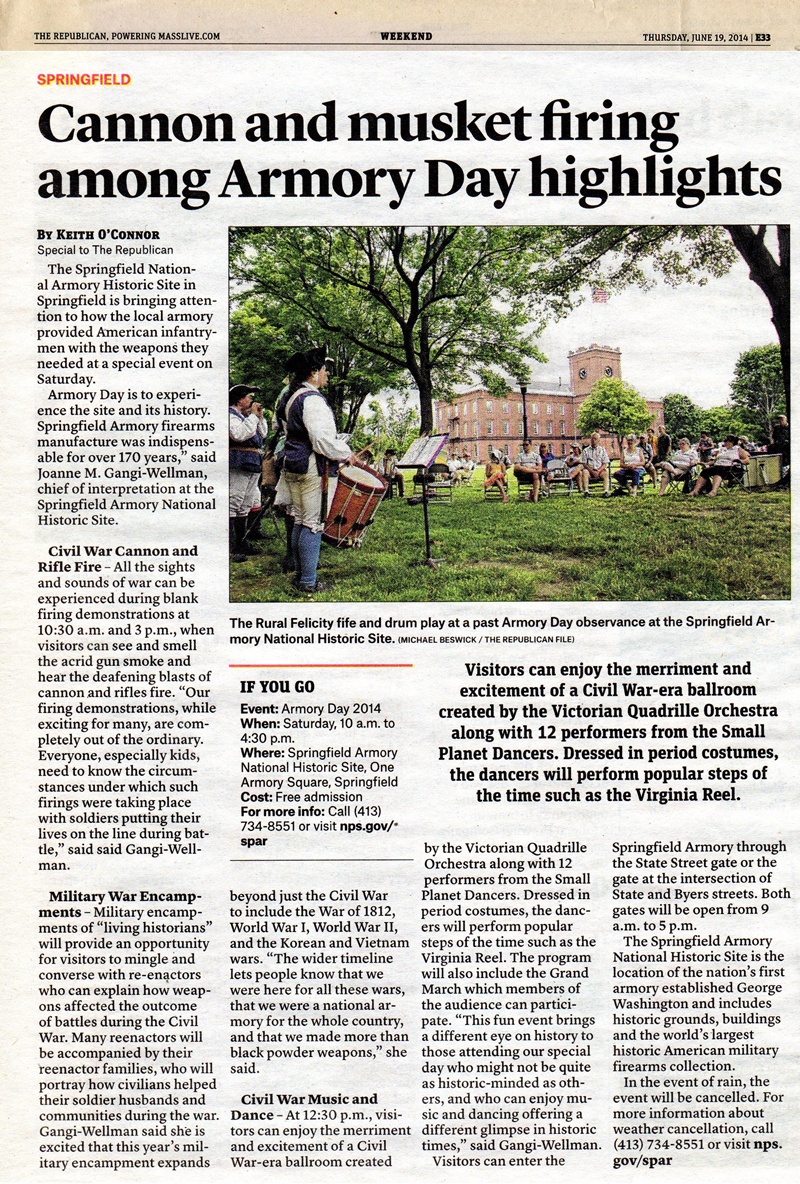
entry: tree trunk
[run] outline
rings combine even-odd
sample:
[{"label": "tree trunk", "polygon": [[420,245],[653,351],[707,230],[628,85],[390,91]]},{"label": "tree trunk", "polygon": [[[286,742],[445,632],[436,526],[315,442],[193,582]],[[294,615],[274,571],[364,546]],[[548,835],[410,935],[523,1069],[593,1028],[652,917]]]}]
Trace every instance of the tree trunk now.
[{"label": "tree trunk", "polygon": [[421,430],[422,434],[432,434],[434,426],[433,422],[432,395],[432,380],[430,360],[429,329],[428,317],[424,314],[420,319],[420,372],[422,380],[420,387],[420,408]]},{"label": "tree trunk", "polygon": [[778,262],[764,243],[765,226],[755,231],[750,225],[726,226],[732,241],[750,269],[750,277],[765,294],[772,310],[772,320],[779,340],[787,414],[788,418],[790,414],[790,302],[789,226],[778,226]]},{"label": "tree trunk", "polygon": [[428,320],[426,316],[420,317],[419,350],[416,350],[413,335],[413,328],[406,327],[404,333],[404,344],[408,370],[417,386],[419,394],[420,424],[420,435],[428,435],[433,433],[433,386],[430,359]]}]

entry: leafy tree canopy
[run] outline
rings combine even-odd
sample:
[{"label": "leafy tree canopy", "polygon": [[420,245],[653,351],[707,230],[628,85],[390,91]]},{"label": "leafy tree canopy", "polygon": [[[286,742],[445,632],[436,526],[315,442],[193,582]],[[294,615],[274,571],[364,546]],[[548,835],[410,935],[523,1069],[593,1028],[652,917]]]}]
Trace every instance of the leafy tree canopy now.
[{"label": "leafy tree canopy", "polygon": [[599,431],[614,435],[621,450],[622,439],[628,434],[644,432],[651,424],[653,417],[641,395],[629,384],[618,378],[603,378],[598,381],[581,407],[577,425],[579,433],[583,436]]},{"label": "leafy tree canopy", "polygon": [[369,405],[370,414],[369,418],[360,415],[353,441],[353,446],[356,451],[369,446],[376,458],[384,454],[387,448],[394,448],[399,458],[403,455],[412,442],[419,434],[419,417],[417,411],[407,401],[393,395],[388,397],[383,405],[375,399]]},{"label": "leafy tree canopy", "polygon": [[773,425],[778,416],[786,414],[782,369],[779,346],[766,345],[753,348],[741,354],[735,366],[729,402],[745,426],[763,441],[770,439]]},{"label": "leafy tree canopy", "polygon": [[701,430],[708,432],[715,442],[719,442],[728,434],[739,436],[746,433],[746,427],[736,410],[728,406],[719,406],[701,410]]},{"label": "leafy tree canopy", "polygon": [[[273,407],[287,380],[286,365],[288,358],[297,350],[305,349],[318,338],[314,327],[292,307],[280,307],[268,299],[255,296],[240,300],[231,317],[230,330],[230,379],[232,384],[239,382],[261,386],[265,392],[265,404]],[[346,432],[352,431],[363,403],[388,388],[401,389],[406,382],[404,374],[383,361],[340,338],[325,343],[334,362],[334,372],[325,391],[339,429]]]},{"label": "leafy tree canopy", "polygon": [[664,398],[663,404],[664,422],[667,433],[671,436],[674,446],[680,437],[685,436],[692,442],[696,442],[699,438],[701,427],[701,410],[688,396],[678,393],[671,393]]},{"label": "leafy tree canopy", "polygon": [[546,360],[535,346],[530,323],[539,313],[538,294],[530,276],[535,263],[550,258],[557,245],[553,229],[538,227],[429,227],[420,229],[400,227],[335,227],[266,228],[235,232],[231,241],[232,271],[244,294],[265,296],[282,308],[293,307],[325,342],[342,341],[378,359],[395,371],[404,370],[418,390],[422,432],[433,430],[432,399],[451,396],[455,384],[473,379],[488,367],[527,377],[529,359]]}]

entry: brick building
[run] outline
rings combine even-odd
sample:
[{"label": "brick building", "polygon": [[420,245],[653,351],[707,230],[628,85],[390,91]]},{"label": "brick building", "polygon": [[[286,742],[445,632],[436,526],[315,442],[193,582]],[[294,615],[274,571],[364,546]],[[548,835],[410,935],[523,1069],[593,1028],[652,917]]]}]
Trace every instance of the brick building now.
[{"label": "brick building", "polygon": [[[529,438],[537,445],[542,442],[549,444],[555,455],[565,454],[570,444],[580,440],[576,426],[580,409],[597,381],[605,377],[622,378],[620,349],[594,344],[569,353],[569,384],[532,378],[527,385],[525,400]],[[458,392],[451,403],[437,401],[434,412],[434,431],[450,433],[449,455],[462,455],[465,451],[477,460],[485,460],[490,447],[497,448],[513,457],[517,454],[524,436],[523,398],[520,390],[509,389],[504,397],[497,399],[480,384]],[[646,400],[655,430],[663,425],[663,403],[659,400]],[[604,437],[605,446],[617,443],[610,437]]]}]

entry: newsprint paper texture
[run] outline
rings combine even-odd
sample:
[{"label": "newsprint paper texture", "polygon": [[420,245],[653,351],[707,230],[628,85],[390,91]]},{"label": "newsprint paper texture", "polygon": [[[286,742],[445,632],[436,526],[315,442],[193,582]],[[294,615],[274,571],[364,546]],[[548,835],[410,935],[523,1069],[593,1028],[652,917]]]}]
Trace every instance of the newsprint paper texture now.
[{"label": "newsprint paper texture", "polygon": [[798,870],[797,615],[791,580],[791,250],[799,185],[797,3],[430,6],[68,3],[3,5],[3,709],[2,1176],[10,1182],[331,1180],[785,1182],[798,1176]]}]

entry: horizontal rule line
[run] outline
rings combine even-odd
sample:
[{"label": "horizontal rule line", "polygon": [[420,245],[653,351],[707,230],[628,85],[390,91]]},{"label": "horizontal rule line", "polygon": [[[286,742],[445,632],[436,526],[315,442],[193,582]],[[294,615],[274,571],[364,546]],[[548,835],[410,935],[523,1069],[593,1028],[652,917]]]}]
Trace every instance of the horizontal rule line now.
[{"label": "horizontal rule line", "polygon": [[[754,42],[725,43],[691,42],[568,42],[564,41],[548,42],[423,41],[419,42],[363,40],[355,41],[324,41],[320,42],[302,41],[232,41],[200,40],[188,42],[158,41],[117,41],[113,43],[94,40],[86,43],[80,38],[61,38],[60,44],[82,43],[88,47],[99,45],[106,49],[138,47],[173,49],[185,48],[235,46],[276,46],[310,49],[332,47],[374,47],[395,48],[400,45],[431,49],[453,47],[473,49],[492,48],[524,49],[547,48],[588,48],[592,49],[625,48],[647,49],[666,45],[677,48],[720,49],[751,48]],[[35,48],[56,48],[56,43],[36,41]],[[772,48],[764,44],[763,49]]]},{"label": "horizontal rule line", "polygon": [[298,859],[231,859],[230,862],[414,862],[413,858],[346,858],[320,858]]},{"label": "horizontal rule line", "polygon": [[322,669],[349,668],[386,668],[390,669],[403,668],[413,668],[413,664],[409,663],[405,664],[397,663],[390,664],[384,663],[366,663],[362,664],[350,663],[342,663],[340,664],[229,664],[229,668],[234,669]]}]

